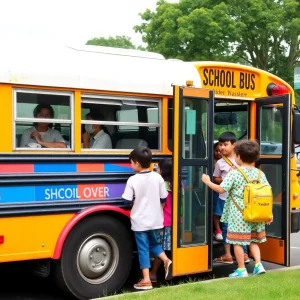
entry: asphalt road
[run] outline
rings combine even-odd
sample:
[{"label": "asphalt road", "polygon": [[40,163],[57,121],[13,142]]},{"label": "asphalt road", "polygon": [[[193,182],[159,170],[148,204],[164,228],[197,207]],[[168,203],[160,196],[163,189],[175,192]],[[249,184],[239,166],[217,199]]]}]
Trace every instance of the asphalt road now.
[{"label": "asphalt road", "polygon": [[[57,289],[50,278],[41,278],[30,275],[18,264],[0,264],[0,300],[71,300],[71,298],[67,297],[64,293]],[[213,273],[191,277],[197,280],[200,276],[202,279],[217,278],[228,276],[228,273],[236,268],[236,264],[230,265],[215,264]],[[291,235],[291,262],[292,266],[300,265],[300,233],[296,233]],[[283,267],[269,263],[264,263],[265,269],[270,270]],[[250,273],[253,269],[253,261],[247,267]],[[128,282],[126,288],[128,291],[132,286],[132,282]],[[175,285],[178,280],[182,281],[185,278],[183,278],[173,280]]]}]

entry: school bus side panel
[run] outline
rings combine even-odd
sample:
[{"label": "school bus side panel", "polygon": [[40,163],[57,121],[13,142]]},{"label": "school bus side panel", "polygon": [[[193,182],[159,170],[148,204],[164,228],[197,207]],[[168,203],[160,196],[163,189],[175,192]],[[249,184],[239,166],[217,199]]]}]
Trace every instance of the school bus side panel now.
[{"label": "school bus side panel", "polygon": [[11,125],[12,123],[13,114],[12,105],[12,87],[8,85],[1,85],[0,83],[0,99],[1,103],[0,116],[1,140],[0,147],[0,152],[12,152],[13,134],[13,129]]},{"label": "school bus side panel", "polygon": [[50,258],[53,254],[59,236],[64,227],[74,214],[61,214],[57,215],[35,216],[13,217],[0,217],[0,235],[3,236],[3,242],[0,246],[0,262],[4,262],[25,260],[46,258]]}]

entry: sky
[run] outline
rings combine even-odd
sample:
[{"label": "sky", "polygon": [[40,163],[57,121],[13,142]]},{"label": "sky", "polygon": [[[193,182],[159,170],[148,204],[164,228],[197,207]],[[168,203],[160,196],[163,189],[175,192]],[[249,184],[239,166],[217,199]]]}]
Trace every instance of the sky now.
[{"label": "sky", "polygon": [[[20,45],[24,43],[53,43],[65,45],[83,45],[90,39],[97,37],[106,37],[110,36],[123,35],[131,37],[131,41],[136,45],[143,45],[140,33],[134,33],[133,26],[141,24],[141,19],[138,14],[143,12],[148,8],[155,12],[157,0],[2,0],[0,14],[0,39],[1,43],[11,43]],[[167,2],[178,2],[178,0],[170,0]]]}]

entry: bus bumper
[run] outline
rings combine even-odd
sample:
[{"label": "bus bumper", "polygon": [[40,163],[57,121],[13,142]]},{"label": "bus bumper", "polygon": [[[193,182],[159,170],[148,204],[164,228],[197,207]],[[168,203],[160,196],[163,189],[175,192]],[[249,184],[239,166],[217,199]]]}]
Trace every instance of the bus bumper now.
[{"label": "bus bumper", "polygon": [[291,233],[296,233],[300,231],[300,210],[292,210],[291,213]]}]

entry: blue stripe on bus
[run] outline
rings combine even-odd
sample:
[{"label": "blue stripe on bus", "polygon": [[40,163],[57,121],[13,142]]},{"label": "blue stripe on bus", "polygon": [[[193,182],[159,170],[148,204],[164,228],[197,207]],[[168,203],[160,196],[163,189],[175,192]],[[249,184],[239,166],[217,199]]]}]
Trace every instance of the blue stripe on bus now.
[{"label": "blue stripe on bus", "polygon": [[114,164],[104,164],[104,171],[107,172],[129,172],[133,171],[131,168],[131,167],[122,166]]},{"label": "blue stripe on bus", "polygon": [[76,200],[81,198],[79,197],[78,196],[78,190],[77,185],[56,185],[54,186],[36,186],[35,189],[35,193],[36,195],[35,200],[38,201],[55,201],[59,200],[63,201],[70,200]]},{"label": "blue stripe on bus", "polygon": [[15,187],[0,187],[0,204],[5,203],[27,202],[33,202],[35,198],[35,188],[34,186],[22,187],[17,187],[13,186]]},{"label": "blue stripe on bus", "polygon": [[75,172],[77,171],[76,164],[56,164],[51,163],[47,164],[35,164],[34,167],[34,172],[38,173],[57,172]]}]

